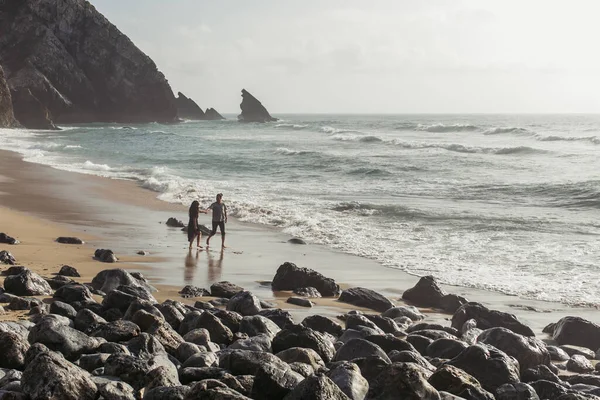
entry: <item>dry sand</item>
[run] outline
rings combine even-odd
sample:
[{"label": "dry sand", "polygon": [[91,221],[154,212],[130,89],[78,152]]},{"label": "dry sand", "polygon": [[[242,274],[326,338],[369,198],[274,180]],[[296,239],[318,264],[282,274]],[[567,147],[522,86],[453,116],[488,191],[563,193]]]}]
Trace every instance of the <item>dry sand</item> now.
[{"label": "dry sand", "polygon": [[[221,252],[219,237],[215,237],[210,249],[187,251],[186,235],[177,228],[167,228],[164,223],[170,215],[186,221],[186,206],[166,203],[156,199],[157,194],[140,187],[133,181],[115,180],[57,170],[45,166],[24,162],[17,153],[0,151],[0,230],[20,240],[19,246],[0,245],[0,249],[9,250],[21,264],[44,276],[55,274],[64,264],[74,266],[83,276],[78,281],[89,282],[100,270],[119,267],[142,272],[160,291],[155,295],[159,301],[168,298],[181,299],[177,292],[187,283],[207,288],[214,282],[228,280],[250,290],[262,299],[273,301],[300,320],[305,316],[318,313],[332,316],[357,308],[329,299],[317,299],[315,307],[308,309],[284,303],[290,293],[273,293],[269,283],[281,263],[289,261],[301,266],[312,268],[336,280],[342,287],[361,286],[378,291],[400,304],[401,293],[415,284],[419,279],[399,270],[386,268],[371,260],[340,253],[318,245],[293,245],[286,242],[289,237],[274,229],[231,220],[228,224],[227,249]],[[579,315],[595,321],[600,314],[594,309],[574,309],[561,304],[534,301],[468,288],[443,286],[449,292],[459,294],[492,308],[513,313],[540,334],[543,327],[565,315]],[[111,248],[119,258],[118,264],[105,264],[92,259],[95,248]],[[87,242],[81,246],[65,245],[54,242],[58,236],[78,236]],[[431,322],[443,322],[449,315],[429,312]],[[138,250],[149,251],[149,256],[136,256]],[[15,313],[1,318],[16,318]]]}]

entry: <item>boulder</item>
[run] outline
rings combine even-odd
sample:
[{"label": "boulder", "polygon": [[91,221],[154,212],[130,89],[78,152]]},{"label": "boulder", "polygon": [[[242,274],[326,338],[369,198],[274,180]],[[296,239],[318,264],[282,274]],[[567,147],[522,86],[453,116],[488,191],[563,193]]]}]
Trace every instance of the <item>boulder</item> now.
[{"label": "boulder", "polygon": [[38,296],[51,295],[53,292],[49,284],[41,277],[35,273],[27,269],[17,275],[11,275],[5,278],[4,285],[6,292],[19,296]]},{"label": "boulder", "polygon": [[558,361],[560,362],[569,360],[570,357],[568,353],[564,350],[559,347],[553,346],[546,346],[546,348],[549,353],[550,357],[552,361]]},{"label": "boulder", "polygon": [[287,303],[303,307],[311,308],[314,304],[314,303],[309,300],[308,299],[294,296],[287,298],[286,303]]},{"label": "boulder", "polygon": [[[543,400],[550,399],[559,399],[563,395],[567,393],[567,389],[563,386],[553,382],[542,380],[529,383],[529,386],[533,388],[539,398]],[[522,390],[516,393],[527,395],[529,393],[526,388],[522,388]],[[518,383],[513,386],[517,387]]]},{"label": "boulder", "polygon": [[82,332],[87,333],[92,332],[99,325],[108,323],[105,319],[88,309],[81,309],[76,315],[74,321],[74,327],[78,330]]},{"label": "boulder", "polygon": [[[41,300],[36,298],[32,298],[20,297],[16,296],[11,299],[9,304],[6,308],[10,310],[37,310],[43,313],[45,312],[45,307]],[[33,311],[32,312],[31,316],[33,315]]]},{"label": "boulder", "polygon": [[45,278],[45,279],[53,290],[55,290],[59,289],[64,286],[71,284],[75,284],[78,283],[74,280],[68,277],[60,275],[57,275],[51,278]]},{"label": "boulder", "polygon": [[240,122],[260,122],[262,123],[266,122],[277,121],[277,119],[272,117],[263,105],[254,96],[244,89],[242,89],[242,102],[240,105],[241,110],[241,114],[237,117]]},{"label": "boulder", "polygon": [[103,367],[110,354],[106,353],[99,353],[95,354],[82,355],[77,362],[77,365],[86,371],[91,372],[97,369]]},{"label": "boulder", "polygon": [[4,71],[0,65],[0,128],[9,128],[16,127],[19,125],[14,116],[12,101],[10,90],[8,86],[4,72]]},{"label": "boulder", "polygon": [[389,334],[384,335],[367,335],[364,339],[375,344],[381,348],[386,354],[394,350],[401,351],[418,351],[410,343],[405,340],[399,338]]},{"label": "boulder", "polygon": [[97,387],[91,379],[89,373],[66,361],[60,354],[47,351],[40,351],[28,362],[23,374],[21,381],[22,392],[34,399],[66,399],[93,400],[97,398]]},{"label": "boulder", "polygon": [[140,287],[149,292],[154,292],[157,290],[151,286],[143,279],[137,278],[132,274],[122,269],[111,269],[109,270],[103,270],[94,277],[91,283],[92,287],[97,290],[101,290],[102,292],[107,293],[121,286]]},{"label": "boulder", "polygon": [[225,326],[221,320],[209,312],[204,312],[199,316],[197,327],[202,327],[208,330],[212,341],[219,344],[223,344],[227,345],[231,343],[233,338],[233,334],[231,330],[226,326]]},{"label": "boulder", "polygon": [[588,359],[581,355],[573,355],[567,362],[566,367],[567,365],[567,370],[572,372],[579,373],[589,373],[594,371],[594,367]]},{"label": "boulder", "polygon": [[143,400],[184,400],[189,392],[191,390],[189,386],[177,386],[175,387],[157,387],[150,390],[144,392]]},{"label": "boulder", "polygon": [[119,380],[105,379],[98,379],[98,377],[92,377],[96,384],[100,395],[102,399],[107,400],[126,400],[135,399],[136,392],[135,389],[126,383]]},{"label": "boulder", "polygon": [[489,400],[493,400],[495,399],[494,395],[481,387],[479,381],[464,371],[451,365],[445,365],[441,367],[431,375],[428,381],[435,388],[439,391],[444,391],[466,399]]},{"label": "boulder", "polygon": [[117,257],[115,255],[112,250],[108,249],[97,249],[94,254],[94,258],[102,262],[110,263],[114,263],[118,261]]},{"label": "boulder", "polygon": [[61,287],[55,292],[53,297],[66,303],[71,304],[77,302],[92,303],[96,302],[87,286],[79,284],[70,284]]},{"label": "boulder", "polygon": [[304,348],[298,347],[293,347],[277,353],[276,356],[282,360],[289,364],[296,363],[302,363],[310,366],[315,373],[323,369],[324,369],[325,365],[324,361],[317,352],[311,349]]},{"label": "boulder", "polygon": [[160,320],[151,325],[150,329],[147,329],[147,333],[151,335],[158,340],[169,354],[174,355],[176,354],[177,350],[182,343],[184,343],[184,339],[167,323],[163,320]]},{"label": "boulder", "polygon": [[190,285],[186,285],[179,293],[183,298],[192,298],[199,297],[210,296],[210,292],[208,290],[194,286]]},{"label": "boulder", "polygon": [[78,271],[74,267],[67,265],[63,265],[60,270],[58,274],[58,275],[74,277],[79,277],[81,276]]},{"label": "boulder", "polygon": [[287,311],[279,309],[264,309],[257,315],[263,316],[274,322],[279,328],[284,329],[288,326],[294,325],[293,319],[290,313]]},{"label": "boulder", "polygon": [[377,311],[384,312],[395,306],[390,300],[378,293],[369,289],[358,287],[353,288],[347,289],[342,292],[338,300],[350,304],[361,307],[369,308]]},{"label": "boulder", "polygon": [[419,399],[424,400],[436,400],[440,399],[439,393],[433,386],[428,383],[427,379],[430,373],[419,366],[412,363],[397,363],[386,366],[382,372],[371,382],[368,394],[367,399],[397,399],[415,400]]},{"label": "boulder", "polygon": [[232,296],[227,304],[227,310],[237,312],[244,316],[254,315],[258,314],[261,310],[260,300],[254,295],[248,291],[241,291]]},{"label": "boulder", "polygon": [[270,353],[245,350],[234,350],[223,350],[219,355],[219,367],[227,370],[234,375],[255,375],[261,366],[266,364],[270,364],[281,369],[289,368],[288,364],[281,360],[281,359]]},{"label": "boulder", "polygon": [[547,365],[551,363],[550,355],[547,350],[545,344],[540,340],[534,337],[528,337],[521,335],[515,333],[506,328],[491,328],[480,334],[477,340],[480,343],[488,344],[504,352],[508,355],[514,357],[519,363],[521,371],[540,365]]},{"label": "boulder", "polygon": [[553,372],[552,372],[548,366],[544,365],[540,365],[521,371],[521,382],[531,382],[539,380],[546,380],[557,383],[562,384],[562,380]]},{"label": "boulder", "polygon": [[[10,236],[5,233],[0,233],[0,243],[14,245],[21,243],[15,238]],[[1,66],[0,68],[0,74],[2,73]]]},{"label": "boulder", "polygon": [[401,331],[399,327],[394,320],[390,318],[378,315],[364,314],[364,318],[370,321],[375,324],[377,328],[381,330],[385,333],[395,334]]},{"label": "boulder", "polygon": [[204,118],[207,120],[224,120],[225,118],[213,108],[207,108],[205,112],[205,114]]},{"label": "boulder", "polygon": [[420,307],[432,307],[441,308],[441,300],[446,294],[439,286],[435,277],[431,276],[423,276],[414,287],[403,292],[402,299]]},{"label": "boulder", "polygon": [[385,311],[382,315],[384,317],[388,317],[394,319],[403,317],[407,317],[414,321],[418,321],[424,319],[425,317],[416,307],[410,306],[398,306],[396,307],[392,307]]},{"label": "boulder", "polygon": [[216,297],[220,297],[229,299],[233,297],[235,294],[244,290],[243,288],[227,281],[221,281],[223,282],[218,282],[211,285],[210,292],[211,292],[211,296]]},{"label": "boulder", "polygon": [[165,302],[166,303],[156,305],[156,307],[161,313],[166,321],[175,329],[179,331],[180,325],[184,318],[184,313],[176,306],[172,304]]},{"label": "boulder", "polygon": [[514,358],[508,356],[503,352],[493,347],[479,344],[470,346],[453,359],[447,362],[447,365],[451,365],[461,369],[471,375],[481,383],[482,387],[492,393],[499,387],[506,383],[516,383],[520,381],[519,364]]},{"label": "boulder", "polygon": [[275,276],[271,284],[273,290],[277,291],[282,290],[292,290],[307,287],[313,287],[323,296],[336,296],[340,294],[340,289],[333,279],[325,277],[316,271],[306,268],[301,268],[292,263],[286,262],[279,267]]},{"label": "boulder", "polygon": [[0,251],[0,264],[16,265],[16,260],[13,255],[9,252],[5,250],[1,250],[3,251]]},{"label": "boulder", "polygon": [[221,322],[233,332],[238,332],[241,322],[243,318],[241,314],[233,311],[229,311],[216,308],[209,310],[209,312],[221,320]]},{"label": "boulder", "polygon": [[167,352],[164,347],[158,339],[147,333],[142,333],[127,342],[127,348],[128,352],[117,352],[114,354],[120,354],[131,355],[137,358],[148,359],[156,355],[163,355]]},{"label": "boulder", "polygon": [[390,361],[387,355],[380,347],[373,343],[363,339],[351,339],[337,350],[334,360],[337,361],[351,361],[357,358],[374,356],[379,357],[390,363]]},{"label": "boulder", "polygon": [[321,375],[314,375],[305,379],[301,382],[289,393],[284,398],[284,400],[349,400],[348,396],[328,377]]},{"label": "boulder", "polygon": [[[85,243],[82,239],[75,237],[59,237],[55,240],[59,243],[64,244],[70,244],[81,245]],[[80,276],[78,275],[68,275],[71,276]]]},{"label": "boulder", "polygon": [[434,358],[451,359],[459,355],[462,351],[469,346],[465,343],[458,340],[445,338],[441,338],[436,340],[427,347],[426,351],[426,355],[429,357]]},{"label": "boulder", "polygon": [[27,340],[20,335],[12,332],[0,332],[0,354],[2,355],[0,358],[0,368],[16,369],[21,370],[25,367],[25,355],[30,346]]},{"label": "boulder", "polygon": [[182,93],[178,91],[178,97],[174,100],[176,101],[177,111],[178,117],[191,120],[202,120],[206,119],[205,114],[201,108],[192,99],[187,97]]},{"label": "boulder", "polygon": [[267,335],[263,334],[259,334],[259,335],[244,339],[239,339],[232,344],[227,348],[234,349],[240,349],[245,350],[260,351],[271,352],[271,337]]},{"label": "boulder", "polygon": [[[417,332],[437,332],[445,337],[450,338],[458,338],[462,335],[457,329],[450,327],[444,326],[439,324],[427,323],[422,322],[420,323],[414,324],[407,328],[406,331],[408,333],[412,333],[423,334]],[[442,334],[440,331],[448,333],[449,335]]]},{"label": "boulder", "polygon": [[426,370],[433,372],[436,370],[436,367],[434,366],[426,359],[416,351],[409,351],[405,350],[401,351],[393,350],[388,355],[392,363],[402,362],[407,363],[413,363],[420,366]]},{"label": "boulder", "polygon": [[600,347],[600,326],[582,318],[573,316],[567,316],[559,320],[554,327],[552,338],[560,345],[567,344],[585,347],[594,351],[598,350]]},{"label": "boulder", "polygon": [[132,386],[135,390],[139,390],[145,387],[149,380],[148,376],[147,376],[151,369],[148,359],[141,359],[130,355],[122,354],[112,354],[106,361],[104,369],[105,375],[117,377]]},{"label": "boulder", "polygon": [[540,400],[535,390],[529,385],[525,383],[508,383],[503,385],[496,390],[495,395],[496,400]]},{"label": "boulder", "polygon": [[251,337],[261,334],[264,334],[271,338],[275,336],[281,329],[272,321],[265,317],[258,315],[252,316],[247,316],[243,318],[240,324],[239,328],[239,332],[244,333]]},{"label": "boulder", "polygon": [[76,318],[77,312],[71,305],[60,301],[54,301],[50,306],[49,312],[52,314],[56,314],[72,319]]},{"label": "boulder", "polygon": [[300,287],[302,288],[297,288],[293,290],[294,293],[301,297],[315,298],[319,298],[323,296],[321,294],[316,288],[312,287]]},{"label": "boulder", "polygon": [[32,92],[29,88],[20,88],[11,91],[12,104],[15,117],[24,127],[29,129],[52,130],[59,130],[54,123],[52,115],[48,109]]},{"label": "boulder", "polygon": [[467,299],[461,296],[454,294],[447,294],[441,299],[439,305],[438,303],[438,307],[448,313],[453,314],[464,304],[468,303]]},{"label": "boulder", "polygon": [[273,400],[282,399],[305,378],[288,367],[286,368],[279,368],[277,365],[267,364],[261,365],[255,376],[251,394],[251,398],[258,400]]},{"label": "boulder", "polygon": [[343,332],[343,327],[338,323],[329,318],[319,315],[313,315],[307,317],[302,321],[302,325],[303,325],[321,333],[328,333],[338,338]]},{"label": "boulder", "polygon": [[570,357],[574,355],[581,355],[590,360],[596,359],[596,352],[592,351],[592,350],[585,347],[578,346],[572,345],[562,345],[558,347],[569,355],[569,357]]},{"label": "boulder", "polygon": [[118,320],[110,323],[100,325],[90,333],[90,336],[103,338],[110,342],[122,342],[127,341],[140,334],[141,332],[139,326],[132,322],[124,320]]},{"label": "boulder", "polygon": [[277,333],[272,342],[272,347],[274,354],[293,347],[300,347],[313,349],[318,353],[325,362],[330,362],[335,354],[335,349],[332,342],[323,334],[301,325],[294,325]]},{"label": "boulder", "polygon": [[250,400],[250,399],[233,389],[229,388],[226,384],[214,379],[207,379],[194,384],[184,399],[185,400],[205,399],[226,400]]},{"label": "boulder", "polygon": [[342,362],[330,370],[326,375],[328,377],[352,400],[363,400],[367,395],[369,388],[369,383],[361,374],[360,370],[357,365],[351,362]]},{"label": "boulder", "polygon": [[452,328],[461,329],[464,323],[473,318],[477,323],[477,327],[483,330],[496,327],[503,327],[509,329],[514,332],[526,336],[535,336],[534,332],[530,328],[519,321],[515,315],[495,310],[491,310],[479,303],[470,302],[461,306],[454,314],[452,318]]},{"label": "boulder", "polygon": [[181,385],[179,379],[178,374],[176,369],[162,365],[150,370],[147,376],[147,383],[145,387],[145,392],[157,387],[176,387]]}]

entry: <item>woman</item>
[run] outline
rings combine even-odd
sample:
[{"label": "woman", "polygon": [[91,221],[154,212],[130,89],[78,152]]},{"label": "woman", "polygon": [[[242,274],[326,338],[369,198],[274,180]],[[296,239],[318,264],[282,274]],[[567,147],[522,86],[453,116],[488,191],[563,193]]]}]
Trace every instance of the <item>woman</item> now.
[{"label": "woman", "polygon": [[189,247],[191,250],[194,239],[197,238],[197,248],[203,248],[200,244],[201,236],[201,232],[199,228],[198,217],[200,212],[205,213],[207,211],[201,211],[200,208],[199,202],[195,200],[192,203],[189,209],[188,235]]}]

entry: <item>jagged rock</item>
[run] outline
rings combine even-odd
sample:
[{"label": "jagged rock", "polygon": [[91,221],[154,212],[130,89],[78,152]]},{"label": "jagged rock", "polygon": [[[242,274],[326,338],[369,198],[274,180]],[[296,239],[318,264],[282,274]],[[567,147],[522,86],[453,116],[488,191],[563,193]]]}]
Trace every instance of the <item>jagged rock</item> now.
[{"label": "jagged rock", "polygon": [[289,393],[284,398],[284,400],[349,400],[348,396],[328,377],[321,375],[320,376],[314,375],[305,379],[301,382]]},{"label": "jagged rock", "polygon": [[456,357],[446,363],[452,365],[461,369],[471,375],[479,381],[484,389],[494,393],[496,389],[506,383],[515,383],[520,381],[519,369],[519,365],[517,361],[503,352],[490,346],[482,345],[471,345]]},{"label": "jagged rock", "polygon": [[164,347],[158,339],[147,333],[142,333],[127,342],[127,348],[128,352],[119,352],[115,354],[131,355],[137,358],[148,359],[156,355],[163,355],[167,352]]},{"label": "jagged rock", "polygon": [[594,371],[594,367],[588,359],[581,355],[573,355],[567,362],[567,370],[572,372],[581,373],[588,373]]},{"label": "jagged rock", "polygon": [[163,316],[166,321],[175,329],[179,331],[180,325],[184,318],[184,315],[177,306],[165,302],[165,303],[157,305],[156,306],[159,310]]},{"label": "jagged rock", "polygon": [[235,294],[244,290],[243,288],[237,285],[231,283],[227,281],[223,281],[212,284],[210,290],[211,296],[216,297],[220,297],[229,299],[232,298]]},{"label": "jagged rock", "polygon": [[451,359],[459,355],[462,351],[468,347],[466,343],[453,339],[441,338],[436,340],[427,347],[426,352],[426,356],[433,358]]},{"label": "jagged rock", "polygon": [[178,96],[176,99],[177,112],[179,117],[181,118],[193,120],[202,120],[206,119],[205,114],[201,108],[197,104],[197,103],[190,98],[186,97],[182,92],[178,92]]},{"label": "jagged rock", "polygon": [[351,362],[342,362],[330,370],[326,375],[352,400],[363,400],[367,395],[369,388],[369,382],[361,375],[360,370],[357,365]]},{"label": "jagged rock", "polygon": [[479,381],[461,369],[448,365],[444,365],[434,372],[428,380],[431,385],[439,391],[445,391],[455,395],[466,399],[489,400],[495,400],[494,396],[489,392],[482,388]]},{"label": "jagged rock", "polygon": [[25,355],[30,346],[26,339],[24,339],[21,335],[10,332],[0,332],[0,354],[2,355],[0,358],[0,368],[5,368],[22,370],[25,365]]},{"label": "jagged rock", "polygon": [[242,89],[242,97],[243,99],[240,105],[241,110],[241,114],[238,116],[238,120],[242,122],[259,122],[263,123],[266,122],[277,121],[277,119],[272,117],[263,105],[252,95],[244,89]]},{"label": "jagged rock", "polygon": [[45,277],[46,283],[47,281],[51,288],[55,290],[59,289],[64,286],[78,283],[74,280],[65,276],[59,275],[57,275],[52,278],[46,278]]},{"label": "jagged rock", "polygon": [[295,325],[277,333],[272,342],[273,353],[276,353],[294,347],[310,348],[316,351],[322,358],[326,362],[330,362],[335,354],[335,349],[331,341],[323,334],[301,325]]},{"label": "jagged rock", "polygon": [[463,304],[469,303],[467,299],[461,296],[454,294],[446,294],[440,301],[438,307],[448,313],[454,314]]},{"label": "jagged rock", "polygon": [[184,400],[189,392],[190,392],[191,388],[187,386],[178,386],[174,387],[157,387],[150,390],[144,393],[143,400]]},{"label": "jagged rock", "polygon": [[243,318],[240,324],[239,328],[239,332],[244,333],[251,337],[261,334],[265,334],[271,338],[275,336],[281,329],[273,322],[267,318],[259,315],[253,316],[247,316]]},{"label": "jagged rock", "polygon": [[328,333],[338,338],[343,332],[343,327],[338,323],[326,317],[318,315],[307,316],[302,322],[302,325],[306,326],[316,331],[323,333]]},{"label": "jagged rock", "polygon": [[115,255],[112,250],[108,249],[97,249],[94,254],[94,258],[102,262],[110,263],[114,263],[118,261],[117,257]]},{"label": "jagged rock", "polygon": [[66,265],[63,265],[60,270],[58,274],[59,275],[73,277],[79,277],[81,276],[78,271],[74,267]]},{"label": "jagged rock", "polygon": [[89,372],[91,372],[96,369],[103,367],[106,361],[111,355],[107,353],[98,353],[96,354],[82,355],[77,362],[80,367]]},{"label": "jagged rock", "polygon": [[104,340],[87,336],[83,333],[62,323],[54,316],[50,315],[42,318],[29,332],[28,336],[28,340],[30,344],[38,343],[43,344],[52,350],[61,352],[68,360],[75,360],[82,354],[87,354],[96,351],[100,345]]},{"label": "jagged rock", "polygon": [[107,400],[132,400],[136,399],[136,393],[135,389],[126,383],[122,381],[115,379],[107,379],[93,376],[92,379],[96,384],[99,393],[102,399]]},{"label": "jagged rock", "polygon": [[[9,1],[2,4],[0,11],[4,16],[0,34],[0,57],[3,61],[10,89],[30,91],[55,118],[59,123],[111,122],[174,122],[177,113],[174,95],[163,74],[159,72],[151,59],[142,52],[124,35],[92,6],[83,0],[29,1]],[[18,120],[16,100],[12,97],[16,115]]]},{"label": "jagged rock", "polygon": [[227,345],[231,343],[233,338],[233,332],[226,326],[225,326],[221,320],[209,312],[204,312],[196,317],[195,324],[188,326],[191,329],[185,330],[184,326],[185,322],[189,315],[194,313],[188,314],[182,323],[179,332],[181,334],[186,334],[191,330],[196,329],[201,327],[206,329],[210,333],[210,337],[213,342],[220,344],[225,344]]},{"label": "jagged rock", "polygon": [[254,295],[248,291],[241,291],[232,296],[227,304],[227,310],[237,312],[243,316],[256,315],[261,311],[260,300]]},{"label": "jagged rock", "polygon": [[435,307],[440,308],[441,300],[446,294],[439,286],[435,277],[431,276],[420,277],[420,279],[414,287],[407,290],[402,294],[402,299],[410,302],[419,307]]},{"label": "jagged rock", "polygon": [[29,88],[20,88],[15,90],[11,90],[11,95],[14,114],[18,121],[26,128],[31,129],[59,130],[53,122],[52,115],[48,109],[32,92]]},{"label": "jagged rock", "polygon": [[251,396],[253,399],[260,400],[282,399],[305,378],[303,376],[293,371],[289,366],[283,369],[271,364],[263,364],[258,370],[255,376]]},{"label": "jagged rock", "polygon": [[14,333],[26,340],[29,333],[28,329],[22,322],[6,321],[2,321],[0,324],[0,332],[7,332]]},{"label": "jagged rock", "polygon": [[66,361],[60,354],[47,351],[39,351],[27,364],[21,380],[22,391],[33,399],[63,399],[94,400],[97,396],[97,388],[87,372]]},{"label": "jagged rock", "polygon": [[147,391],[157,387],[175,387],[181,385],[176,369],[163,366],[158,366],[157,368],[153,369],[148,373],[147,378],[147,383],[145,387],[145,391]]},{"label": "jagged rock", "polygon": [[314,298],[318,298],[322,297],[321,294],[316,288],[312,287],[303,287],[301,288],[297,288],[293,290],[294,293],[302,297]]},{"label": "jagged rock", "polygon": [[370,384],[370,388],[367,397],[369,399],[392,399],[397,398],[409,400],[415,400],[419,399],[426,400],[441,399],[436,389],[426,381],[430,374],[425,370],[419,366],[412,363],[397,363],[386,366],[384,369]]},{"label": "jagged rock", "polygon": [[368,308],[378,311],[383,312],[395,306],[391,301],[380,294],[369,289],[358,287],[347,289],[342,292],[338,300],[342,302],[348,303],[356,306]]},{"label": "jagged rock", "polygon": [[130,355],[120,354],[113,354],[106,360],[105,367],[105,375],[118,377],[119,378],[130,385],[137,390],[144,388],[148,381],[147,375],[151,369],[147,360],[134,357]]},{"label": "jagged rock", "polygon": [[194,286],[190,285],[186,285],[179,293],[184,298],[192,298],[197,297],[210,296],[210,292],[208,290]]},{"label": "jagged rock", "polygon": [[313,287],[323,296],[336,296],[340,294],[340,289],[333,279],[325,277],[316,271],[306,268],[300,268],[292,263],[286,262],[279,267],[275,276],[271,284],[273,290],[292,290],[305,287]]},{"label": "jagged rock", "polygon": [[263,316],[274,322],[279,328],[284,329],[290,325],[294,325],[293,319],[290,313],[287,311],[279,309],[270,309],[264,310],[264,309],[257,315]]},{"label": "jagged rock", "polygon": [[298,306],[310,308],[315,304],[309,300],[305,298],[302,298],[293,296],[288,298],[286,302],[290,304],[298,305]]},{"label": "jagged rock", "polygon": [[219,355],[219,367],[227,370],[234,375],[256,375],[257,372],[261,365],[270,364],[282,369],[290,368],[286,363],[271,353],[251,351],[249,350],[227,350],[221,352]]},{"label": "jagged rock", "polygon": [[70,284],[64,286],[60,288],[55,292],[53,297],[66,303],[71,304],[77,302],[92,303],[96,302],[87,286],[79,284]]},{"label": "jagged rock", "polygon": [[74,320],[74,327],[81,332],[88,333],[95,329],[99,325],[108,323],[105,319],[88,309],[81,309],[77,314]]},{"label": "jagged rock", "polygon": [[257,351],[271,352],[271,337],[264,334],[260,334],[249,338],[237,340],[227,348],[233,349],[237,349]]},{"label": "jagged rock", "polygon": [[534,388],[529,385],[525,383],[508,383],[499,387],[495,392],[496,400],[540,400]]},{"label": "jagged rock", "polygon": [[102,292],[107,293],[121,286],[139,287],[144,289],[149,292],[154,292],[157,290],[151,286],[143,279],[139,279],[125,270],[117,268],[118,269],[103,270],[94,277],[91,283],[92,287],[97,290],[101,290]]},{"label": "jagged rock", "polygon": [[[15,245],[21,243],[15,238],[10,236],[5,233],[0,233],[0,243]],[[1,74],[1,70],[0,68],[0,72]]]},{"label": "jagged rock", "polygon": [[550,356],[544,343],[540,340],[534,337],[526,337],[515,333],[506,328],[499,327],[486,330],[480,334],[477,340],[480,343],[488,344],[504,352],[508,355],[514,357],[518,361],[522,371],[541,364],[546,365],[550,364]]},{"label": "jagged rock", "polygon": [[229,311],[215,308],[208,311],[212,314],[221,320],[221,322],[233,332],[238,332],[240,324],[243,318],[239,313],[233,311]]},{"label": "jagged rock", "polygon": [[205,399],[226,400],[251,400],[235,390],[230,388],[225,384],[217,380],[212,379],[208,379],[195,383],[184,399],[185,400]]},{"label": "jagged rock", "polygon": [[393,307],[385,311],[382,315],[384,317],[388,317],[394,319],[403,317],[407,317],[414,321],[418,321],[424,319],[425,317],[416,307],[410,306],[396,306],[398,307]]},{"label": "jagged rock", "polygon": [[118,320],[116,321],[101,325],[90,333],[90,336],[103,338],[110,342],[118,342],[127,341],[140,334],[141,332],[139,326],[132,322],[124,320]]},{"label": "jagged rock", "polygon": [[[75,237],[59,237],[55,240],[59,243],[66,244],[70,244],[81,245],[85,243],[82,239]],[[70,276],[80,276],[78,275],[67,275]]]},{"label": "jagged rock", "polygon": [[164,321],[156,321],[146,332],[151,335],[157,339],[163,346],[168,353],[172,355],[176,354],[178,347],[185,341],[169,324]]},{"label": "jagged rock", "polygon": [[386,354],[378,345],[363,339],[352,339],[340,347],[335,354],[335,361],[351,361],[357,358],[375,356],[379,357],[390,363],[390,360]]},{"label": "jagged rock", "polygon": [[52,314],[55,314],[67,317],[68,318],[73,319],[77,316],[77,311],[70,305],[66,303],[59,301],[54,301],[50,306],[49,312]]},{"label": "jagged rock", "polygon": [[19,296],[28,296],[51,295],[53,291],[48,283],[43,278],[29,270],[27,269],[17,275],[11,275],[4,279],[4,287],[7,292]]},{"label": "jagged rock", "polygon": [[0,128],[8,128],[17,127],[18,123],[15,118],[14,115],[10,90],[7,84],[3,68],[0,65]]},{"label": "jagged rock", "polygon": [[207,120],[224,120],[225,118],[213,108],[208,108],[205,113],[205,114],[204,118]]},{"label": "jagged rock", "polygon": [[585,347],[595,351],[600,348],[600,326],[582,318],[573,316],[569,316],[560,319],[554,327],[552,335],[553,339],[560,345],[567,344]]},{"label": "jagged rock", "polygon": [[16,265],[16,260],[13,255],[9,252],[5,250],[1,250],[3,251],[0,251],[0,264]]},{"label": "jagged rock", "polygon": [[494,310],[491,310],[479,303],[474,302],[470,302],[461,306],[455,313],[452,318],[452,328],[461,329],[464,323],[471,319],[477,320],[477,327],[483,330],[496,327],[503,327],[509,329],[514,332],[526,336],[535,336],[534,332],[530,328],[519,321],[515,315]]}]

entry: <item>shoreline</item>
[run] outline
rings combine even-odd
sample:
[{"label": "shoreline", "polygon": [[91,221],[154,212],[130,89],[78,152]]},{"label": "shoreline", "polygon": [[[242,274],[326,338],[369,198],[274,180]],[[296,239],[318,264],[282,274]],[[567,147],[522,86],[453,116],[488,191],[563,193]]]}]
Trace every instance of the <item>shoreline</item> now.
[{"label": "shoreline", "polygon": [[[222,254],[217,247],[188,255],[186,237],[178,228],[167,228],[164,223],[171,216],[185,221],[187,207],[158,200],[154,192],[139,186],[133,181],[120,180],[59,170],[48,166],[24,161],[19,153],[0,151],[0,215],[13,217],[30,227],[22,232],[9,226],[0,229],[22,241],[22,245],[2,247],[11,252],[29,268],[31,263],[42,265],[75,263],[75,268],[93,271],[121,267],[143,272],[149,281],[160,289],[157,298],[182,300],[177,291],[187,284],[207,288],[214,282],[227,280],[250,290],[263,300],[279,302],[290,294],[272,292],[270,286],[261,283],[272,279],[279,265],[289,261],[301,267],[308,267],[336,280],[342,287],[361,286],[381,293],[399,305],[405,304],[401,299],[402,292],[414,286],[419,278],[399,270],[385,267],[372,260],[342,253],[319,245],[295,245],[287,243],[289,236],[272,228],[230,220],[227,243],[230,247]],[[571,307],[564,304],[524,299],[514,296],[457,286],[441,285],[447,292],[466,297],[469,301],[478,301],[491,308],[515,314],[539,334],[544,326],[565,316],[575,314],[592,320],[599,315],[597,309]],[[39,253],[28,255],[31,231],[46,232],[31,246],[44,248],[43,241],[50,239],[49,232],[37,225],[83,237],[89,243],[78,249],[69,248],[67,253],[57,252],[59,259],[46,257],[47,263]],[[284,303],[279,305],[297,315],[325,314],[333,316],[347,310],[348,305],[331,299],[317,299],[315,308],[305,309]],[[94,248],[112,248],[121,261],[116,264],[104,264],[91,259]],[[434,312],[429,314],[432,322],[448,319],[451,315]],[[80,280],[88,282],[94,276],[86,272]],[[150,256],[136,256],[138,250],[148,251]]]}]

